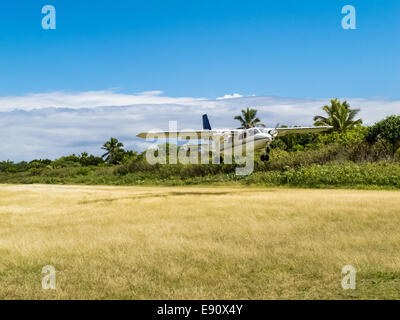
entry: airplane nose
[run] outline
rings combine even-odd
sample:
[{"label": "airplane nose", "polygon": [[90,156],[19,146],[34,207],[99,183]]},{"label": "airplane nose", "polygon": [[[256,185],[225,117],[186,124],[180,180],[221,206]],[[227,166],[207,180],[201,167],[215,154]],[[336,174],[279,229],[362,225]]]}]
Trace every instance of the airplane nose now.
[{"label": "airplane nose", "polygon": [[262,139],[267,141],[271,141],[273,140],[271,135],[266,133],[261,133],[257,135],[257,139],[261,139],[260,140]]},{"label": "airplane nose", "polygon": [[268,141],[268,142],[273,140],[271,135],[267,133],[261,133],[257,134],[254,138],[256,140],[263,140]]}]

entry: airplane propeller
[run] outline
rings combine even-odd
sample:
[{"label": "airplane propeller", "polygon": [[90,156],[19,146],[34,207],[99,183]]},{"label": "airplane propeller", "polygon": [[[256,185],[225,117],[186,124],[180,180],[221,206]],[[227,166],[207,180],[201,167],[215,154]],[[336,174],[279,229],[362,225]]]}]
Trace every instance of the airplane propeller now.
[{"label": "airplane propeller", "polygon": [[269,130],[269,133],[274,139],[278,134],[277,128],[279,127],[279,123],[277,123],[274,129]]}]

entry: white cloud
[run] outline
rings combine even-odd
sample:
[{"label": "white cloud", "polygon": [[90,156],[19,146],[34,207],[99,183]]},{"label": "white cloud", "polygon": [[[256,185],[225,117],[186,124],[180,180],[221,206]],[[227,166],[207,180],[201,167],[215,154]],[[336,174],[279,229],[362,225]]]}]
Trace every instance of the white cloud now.
[{"label": "white cloud", "polygon": [[[122,141],[128,149],[143,150],[149,143],[135,136],[140,132],[156,128],[168,130],[168,121],[177,120],[179,129],[201,129],[201,114],[209,113],[211,125],[216,128],[235,128],[239,124],[232,118],[247,106],[258,109],[260,119],[267,125],[273,127],[278,123],[289,125],[312,125],[314,115],[321,114],[321,107],[325,104],[329,103],[329,99],[296,99],[256,96],[245,96],[222,99],[214,99],[183,97],[171,97],[163,96],[161,91],[152,91],[135,94],[123,94],[112,91],[93,91],[73,93],[60,92],[33,94],[17,97],[0,97],[0,135],[5,138],[0,141],[1,155],[0,160],[30,160],[34,158],[54,158],[64,155],[86,151],[100,156],[100,146],[113,135]],[[360,116],[368,125],[389,115],[400,113],[400,101],[389,101],[382,99],[350,99],[346,99],[352,107],[361,109]]]},{"label": "white cloud", "polygon": [[227,94],[222,97],[217,97],[216,100],[232,99],[238,98],[242,98],[243,96],[243,95],[236,93],[232,94],[234,95]]},{"label": "white cloud", "polygon": [[0,111],[10,111],[16,109],[28,111],[35,109],[40,109],[52,107],[59,108],[81,109],[84,108],[95,108],[101,106],[121,106],[143,104],[152,104],[156,105],[161,104],[181,104],[192,105],[198,103],[204,99],[199,98],[183,97],[177,98],[161,96],[162,91],[150,91],[137,94],[125,94],[112,91],[89,91],[87,92],[70,93],[64,92],[58,92],[31,94],[23,96],[0,97]]}]

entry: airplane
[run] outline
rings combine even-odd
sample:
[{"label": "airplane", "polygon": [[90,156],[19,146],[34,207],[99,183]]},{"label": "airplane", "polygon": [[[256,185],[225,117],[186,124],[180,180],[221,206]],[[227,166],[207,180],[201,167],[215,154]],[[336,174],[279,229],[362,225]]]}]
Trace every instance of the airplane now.
[{"label": "airplane", "polygon": [[[274,128],[256,127],[245,129],[212,129],[207,114],[202,115],[203,125],[203,130],[191,131],[184,130],[180,131],[152,131],[139,133],[136,137],[146,138],[150,135],[155,136],[160,136],[167,138],[178,138],[184,140],[194,140],[193,137],[197,137],[197,139],[210,140],[217,142],[220,154],[226,149],[234,150],[239,147],[242,151],[248,143],[254,143],[254,150],[261,149],[265,149],[265,152],[261,156],[261,161],[269,161],[270,147],[270,143],[280,136],[283,136],[288,134],[309,133],[317,133],[329,130],[333,128],[332,126],[295,127],[283,128],[276,127]],[[197,145],[192,145],[186,144],[185,147],[193,149],[203,147],[203,152],[208,152],[212,151],[212,146],[199,144]],[[220,157],[220,161],[222,164],[222,157]]]}]

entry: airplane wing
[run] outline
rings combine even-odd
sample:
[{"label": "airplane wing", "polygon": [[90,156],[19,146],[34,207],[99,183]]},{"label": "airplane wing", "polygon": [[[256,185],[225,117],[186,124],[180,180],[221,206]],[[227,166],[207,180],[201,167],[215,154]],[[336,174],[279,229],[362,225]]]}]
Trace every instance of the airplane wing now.
[{"label": "airplane wing", "polygon": [[212,130],[204,130],[192,131],[188,131],[182,130],[184,131],[151,131],[139,133],[136,137],[145,138],[150,138],[154,137],[161,138],[159,137],[172,138],[177,138],[184,140],[192,140],[194,136],[198,139],[204,138],[209,139],[207,138],[222,134],[232,134],[235,130],[227,132],[228,131]]},{"label": "airplane wing", "polygon": [[302,127],[282,128],[278,128],[274,129],[278,132],[278,136],[281,136],[289,134],[298,134],[313,133],[317,133],[325,131],[327,131],[333,128],[332,126],[319,126],[315,127]]},{"label": "airplane wing", "polygon": [[141,138],[154,137],[161,138],[159,137],[172,138],[176,138],[178,137],[184,140],[190,140],[190,137],[194,137],[195,136],[200,138],[201,136],[206,137],[212,136],[214,132],[211,130],[201,130],[197,131],[149,131],[140,133],[136,136]]}]

